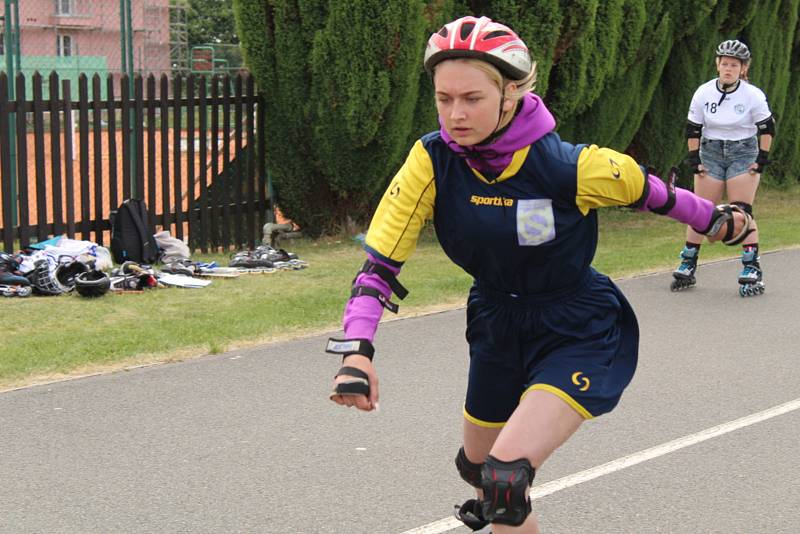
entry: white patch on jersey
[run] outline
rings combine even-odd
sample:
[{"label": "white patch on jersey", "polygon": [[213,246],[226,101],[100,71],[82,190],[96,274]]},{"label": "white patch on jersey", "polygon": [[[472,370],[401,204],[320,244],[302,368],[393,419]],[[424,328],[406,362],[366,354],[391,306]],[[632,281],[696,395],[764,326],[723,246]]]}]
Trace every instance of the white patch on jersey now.
[{"label": "white patch on jersey", "polygon": [[537,246],[555,239],[555,225],[551,199],[528,199],[517,201],[517,227],[518,241],[521,246]]}]

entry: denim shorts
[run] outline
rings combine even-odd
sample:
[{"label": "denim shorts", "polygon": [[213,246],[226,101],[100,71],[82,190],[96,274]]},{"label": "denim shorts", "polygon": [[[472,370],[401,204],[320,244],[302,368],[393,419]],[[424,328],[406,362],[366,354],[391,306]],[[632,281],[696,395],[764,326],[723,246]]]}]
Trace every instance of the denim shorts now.
[{"label": "denim shorts", "polygon": [[758,144],[756,136],[740,140],[717,140],[702,138],[700,149],[700,158],[706,173],[710,177],[724,181],[731,178],[748,172],[749,168],[756,160],[758,153]]}]

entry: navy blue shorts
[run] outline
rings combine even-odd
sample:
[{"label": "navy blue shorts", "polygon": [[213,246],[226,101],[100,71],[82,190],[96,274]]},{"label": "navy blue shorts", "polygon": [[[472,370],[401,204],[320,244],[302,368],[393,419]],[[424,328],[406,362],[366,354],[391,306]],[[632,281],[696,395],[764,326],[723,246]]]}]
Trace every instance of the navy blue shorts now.
[{"label": "navy blue shorts", "polygon": [[638,358],[639,329],[634,312],[622,293],[608,277],[591,269],[580,286],[565,294],[546,297],[519,297],[487,290],[476,285],[471,289],[467,309],[467,339],[470,349],[470,368],[464,415],[470,421],[484,427],[502,427],[526,393],[535,389],[548,391],[560,397],[587,419],[609,412],[614,409],[634,374]]}]

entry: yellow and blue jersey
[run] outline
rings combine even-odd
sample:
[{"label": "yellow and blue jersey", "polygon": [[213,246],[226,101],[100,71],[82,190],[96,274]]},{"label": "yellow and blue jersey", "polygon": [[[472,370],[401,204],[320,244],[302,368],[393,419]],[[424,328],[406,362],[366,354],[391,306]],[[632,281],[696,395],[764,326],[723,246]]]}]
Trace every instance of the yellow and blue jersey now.
[{"label": "yellow and blue jersey", "polygon": [[366,241],[366,250],[391,265],[401,266],[413,252],[421,229],[427,220],[433,220],[437,237],[447,255],[484,287],[511,294],[528,295],[556,292],[579,283],[587,275],[597,247],[597,220],[595,208],[618,205],[631,205],[639,201],[646,191],[646,171],[627,155],[593,145],[575,145],[562,141],[556,133],[550,132],[531,144],[515,152],[510,164],[498,177],[484,176],[448,147],[437,131],[419,139],[387,189],[371,222]]}]

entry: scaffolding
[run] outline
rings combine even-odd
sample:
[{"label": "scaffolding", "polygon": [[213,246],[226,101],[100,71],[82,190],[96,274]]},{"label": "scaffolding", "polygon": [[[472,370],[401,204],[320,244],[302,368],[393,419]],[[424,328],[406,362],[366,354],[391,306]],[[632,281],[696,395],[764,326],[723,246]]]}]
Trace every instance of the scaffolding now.
[{"label": "scaffolding", "polygon": [[[19,35],[20,71],[30,78],[36,70],[46,78],[51,71],[56,71],[61,79],[70,79],[75,86],[81,73],[91,77],[98,73],[104,80],[110,73],[117,81],[122,74],[171,74],[173,70],[173,13],[178,13],[175,35],[185,40],[186,16],[185,0],[25,0],[19,3]],[[187,55],[178,53],[175,58]],[[0,9],[5,8],[0,1]]]},{"label": "scaffolding", "polygon": [[170,59],[173,73],[186,73],[189,69],[189,44],[187,14],[188,5],[186,0],[171,0],[169,6],[170,48]]}]

